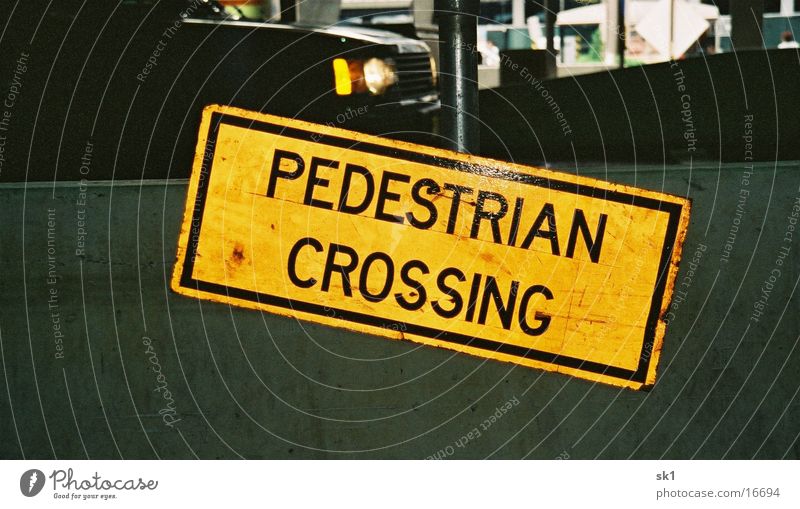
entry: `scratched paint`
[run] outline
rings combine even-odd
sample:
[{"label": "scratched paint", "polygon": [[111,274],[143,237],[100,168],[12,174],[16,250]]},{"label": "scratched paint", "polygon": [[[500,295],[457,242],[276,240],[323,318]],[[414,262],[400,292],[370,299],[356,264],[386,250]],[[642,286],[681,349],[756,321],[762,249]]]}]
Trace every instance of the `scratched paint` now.
[{"label": "scratched paint", "polygon": [[634,389],[653,385],[666,327],[662,317],[670,301],[691,204],[684,198],[541,169],[511,164],[222,106],[211,106],[204,110],[172,284],[179,294],[261,310],[384,337],[406,340]]}]

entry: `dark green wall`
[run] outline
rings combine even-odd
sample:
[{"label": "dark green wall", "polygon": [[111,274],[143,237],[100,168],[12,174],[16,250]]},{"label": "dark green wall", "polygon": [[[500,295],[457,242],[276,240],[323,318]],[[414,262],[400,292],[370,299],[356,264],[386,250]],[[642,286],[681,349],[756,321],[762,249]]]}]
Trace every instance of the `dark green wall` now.
[{"label": "dark green wall", "polygon": [[[634,67],[613,71],[527,83],[481,91],[480,102],[482,127],[481,154],[505,160],[548,162],[599,161],[665,163],[690,161],[744,161],[742,121],[745,114],[754,114],[758,124],[753,133],[755,140],[752,157],[759,161],[800,160],[800,145],[796,142],[800,128],[800,53],[796,50],[756,50],[685,59],[676,62]],[[695,136],[691,152],[686,136]],[[504,65],[513,66],[515,62],[508,60]]]},{"label": "dark green wall", "polygon": [[[773,268],[793,206],[800,194],[797,163],[756,165],[746,187],[749,191],[729,263],[719,262],[736,212],[744,168],[740,165],[618,168],[582,167],[581,173],[692,197],[694,208],[680,278],[688,275],[689,263],[701,244],[707,247],[668,329],[657,384],[650,393],[635,392],[404,342],[393,341],[177,296],[168,289],[186,187],[184,182],[91,183],[86,192],[86,257],[75,256],[80,191],[79,183],[4,185],[0,190],[0,274],[0,458],[240,458],[423,458],[434,455],[462,458],[502,457],[569,458],[800,458],[799,354],[798,244],[794,244],[758,323],[748,320],[763,282]],[[58,360],[48,302],[50,289],[56,289],[65,356]],[[53,219],[56,283],[48,284],[48,221]],[[158,412],[168,405],[158,387],[170,389],[178,422],[168,427]],[[505,404],[509,410],[484,430],[480,425]],[[159,383],[150,361],[156,358],[164,377]],[[482,435],[460,440],[476,427]],[[147,354],[144,336],[151,339],[152,351]]]}]

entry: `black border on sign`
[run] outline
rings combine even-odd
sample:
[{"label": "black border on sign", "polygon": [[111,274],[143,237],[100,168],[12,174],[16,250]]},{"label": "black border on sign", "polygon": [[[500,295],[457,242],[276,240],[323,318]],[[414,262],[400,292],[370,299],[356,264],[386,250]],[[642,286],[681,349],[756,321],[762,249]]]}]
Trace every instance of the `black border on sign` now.
[{"label": "black border on sign", "polygon": [[[333,309],[338,319],[378,327],[402,327],[410,333],[446,342],[538,361],[640,383],[645,383],[652,355],[661,302],[665,291],[671,253],[677,237],[682,205],[635,195],[494,168],[367,142],[361,142],[339,137],[213,111],[211,119],[193,212],[192,224],[197,226],[190,229],[186,252],[181,272],[180,286],[258,303],[325,316]],[[666,212],[670,215],[658,270],[658,274],[644,333],[638,366],[635,371],[618,367],[485,339],[341,309],[325,307],[315,304],[199,280],[193,278],[194,260],[199,240],[206,198],[219,129],[222,124],[251,129],[319,144],[351,149],[357,147],[359,151],[457,171],[479,174],[545,188]]]}]

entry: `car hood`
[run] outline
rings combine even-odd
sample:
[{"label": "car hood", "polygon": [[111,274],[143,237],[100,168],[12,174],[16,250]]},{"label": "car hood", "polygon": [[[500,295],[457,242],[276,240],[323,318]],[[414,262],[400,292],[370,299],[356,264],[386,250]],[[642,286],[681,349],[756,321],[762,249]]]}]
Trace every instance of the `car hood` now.
[{"label": "car hood", "polygon": [[422,41],[384,30],[350,25],[336,25],[326,26],[295,24],[283,24],[252,21],[225,21],[194,19],[188,19],[188,23],[200,23],[221,24],[253,28],[257,27],[266,29],[281,30],[304,31],[338,38],[343,37],[350,39],[363,41],[371,44],[392,45],[397,47],[399,53],[408,53],[429,52],[430,50],[427,44]]},{"label": "car hood", "polygon": [[379,29],[349,25],[334,25],[325,27],[303,27],[310,30],[339,37],[344,37],[362,40],[373,43],[380,44],[396,45],[401,48],[401,52],[429,52],[429,47],[423,41],[412,39],[396,33]]}]

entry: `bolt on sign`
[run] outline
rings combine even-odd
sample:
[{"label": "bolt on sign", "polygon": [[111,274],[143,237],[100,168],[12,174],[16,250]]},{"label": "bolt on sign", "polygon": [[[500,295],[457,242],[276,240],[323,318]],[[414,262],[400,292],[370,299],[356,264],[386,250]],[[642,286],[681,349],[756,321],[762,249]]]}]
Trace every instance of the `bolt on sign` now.
[{"label": "bolt on sign", "polygon": [[570,175],[365,135],[341,129],[220,106],[208,106],[203,115],[172,283],[173,290],[183,295],[246,307],[390,338],[406,340],[634,389],[653,385],[666,326],[662,317],[670,302],[691,206],[685,198]]}]

